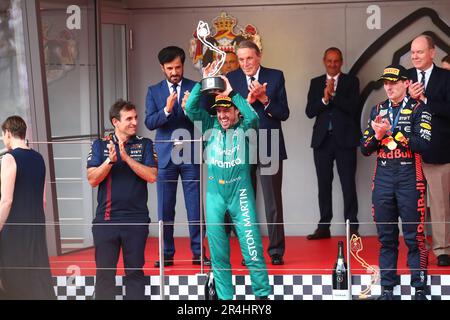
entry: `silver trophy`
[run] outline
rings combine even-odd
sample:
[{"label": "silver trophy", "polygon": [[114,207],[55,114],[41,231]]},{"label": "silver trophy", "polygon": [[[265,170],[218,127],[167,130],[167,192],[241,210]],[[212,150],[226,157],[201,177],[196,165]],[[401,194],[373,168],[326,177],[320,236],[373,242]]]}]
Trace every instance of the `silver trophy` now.
[{"label": "silver trophy", "polygon": [[207,41],[206,37],[210,36],[210,30],[208,24],[205,22],[200,20],[197,27],[197,36],[201,43],[209,49],[219,55],[220,59],[216,65],[206,77],[202,79],[201,84],[201,92],[212,94],[216,91],[223,91],[227,88],[225,82],[220,76],[216,76],[222,67],[225,61],[226,53]]}]

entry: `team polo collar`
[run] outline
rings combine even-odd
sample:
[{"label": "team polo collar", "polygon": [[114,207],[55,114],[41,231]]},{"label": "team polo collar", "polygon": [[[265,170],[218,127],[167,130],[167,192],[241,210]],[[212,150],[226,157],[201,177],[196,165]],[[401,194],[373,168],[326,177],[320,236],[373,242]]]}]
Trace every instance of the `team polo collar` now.
[{"label": "team polo collar", "polygon": [[[112,133],[108,136],[111,138],[109,139],[113,141],[113,142],[118,144],[119,142],[119,140],[115,133]],[[131,136],[130,137],[127,141],[127,143],[131,143],[136,141],[137,140],[137,136],[135,135]]]}]

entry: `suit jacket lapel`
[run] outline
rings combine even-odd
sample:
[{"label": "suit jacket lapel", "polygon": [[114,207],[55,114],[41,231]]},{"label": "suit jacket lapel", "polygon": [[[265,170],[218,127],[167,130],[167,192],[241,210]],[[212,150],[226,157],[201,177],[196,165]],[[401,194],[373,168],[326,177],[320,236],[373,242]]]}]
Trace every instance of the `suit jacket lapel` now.
[{"label": "suit jacket lapel", "polygon": [[261,85],[265,83],[266,82],[268,83],[266,68],[265,68],[262,66],[260,66],[259,78],[258,81]]},{"label": "suit jacket lapel", "polygon": [[341,91],[344,86],[346,79],[346,75],[341,72],[338,77],[338,80],[336,90],[336,94]]},{"label": "suit jacket lapel", "polygon": [[170,94],[170,93],[166,80],[163,80],[160,84],[160,88],[161,98],[163,101],[164,106],[163,107],[165,106],[165,101],[166,103],[167,98]]},{"label": "suit jacket lapel", "polygon": [[181,107],[181,102],[184,96],[184,93],[187,89],[187,82],[183,77],[182,87],[181,85],[180,93],[179,102],[179,103]]},{"label": "suit jacket lapel", "polygon": [[238,84],[241,89],[241,91],[245,94],[245,98],[247,96],[249,91],[248,89],[247,78],[244,72],[239,68],[240,77],[239,78],[239,84]]},{"label": "suit jacket lapel", "polygon": [[417,74],[417,70],[418,69],[414,68],[412,74],[411,73],[411,77],[413,81],[413,82],[417,82],[418,81]]},{"label": "suit jacket lapel", "polygon": [[434,88],[438,88],[439,86],[439,70],[438,70],[436,65],[434,65],[427,85],[426,88],[425,92],[425,96],[428,96],[433,89]]},{"label": "suit jacket lapel", "polygon": [[186,79],[183,78],[182,84],[180,90],[180,95],[178,99],[178,102],[176,106],[181,113],[182,114],[184,115],[184,112],[182,108],[181,107],[182,100],[184,96],[184,92],[187,90],[188,84],[186,80]]},{"label": "suit jacket lapel", "polygon": [[323,95],[323,91],[326,86],[327,76],[325,73],[324,75],[320,77],[320,84],[317,88],[317,85],[315,85],[316,87],[315,89],[320,92],[321,92],[321,95]]}]

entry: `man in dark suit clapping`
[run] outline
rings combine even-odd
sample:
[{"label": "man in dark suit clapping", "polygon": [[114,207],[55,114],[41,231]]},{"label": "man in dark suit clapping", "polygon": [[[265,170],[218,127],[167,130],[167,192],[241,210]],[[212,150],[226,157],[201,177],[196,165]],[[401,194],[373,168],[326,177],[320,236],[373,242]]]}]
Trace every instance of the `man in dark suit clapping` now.
[{"label": "man in dark suit clapping", "polygon": [[[158,83],[148,88],[146,99],[146,114],[145,125],[150,130],[156,130],[156,141],[155,147],[158,158],[157,194],[158,198],[158,220],[164,221],[164,266],[170,266],[174,264],[175,247],[174,238],[174,225],[176,200],[178,180],[181,175],[188,221],[191,244],[191,249],[193,256],[192,262],[195,266],[200,264],[200,259],[202,242],[200,228],[200,164],[195,162],[195,149],[193,141],[185,142],[181,141],[193,139],[194,135],[194,125],[185,114],[181,107],[181,102],[185,91],[193,88],[195,82],[183,76],[185,56],[184,50],[175,46],[168,46],[159,52],[158,57],[165,79]],[[211,265],[209,260],[204,254],[203,259],[205,265]],[[160,261],[155,261],[155,267],[160,267]],[[188,138],[184,135],[188,133]]]},{"label": "man in dark suit clapping", "polygon": [[437,259],[437,266],[450,266],[450,141],[450,71],[440,68],[433,63],[435,55],[435,47],[433,39],[427,35],[420,35],[411,42],[411,58],[414,68],[409,70],[409,77],[413,82],[409,87],[409,93],[412,98],[425,102],[432,115],[432,132],[431,147],[422,153],[423,169],[428,185],[432,226],[432,247]]},{"label": "man in dark suit clapping", "polygon": [[350,220],[352,233],[357,234],[358,228],[357,212],[358,210],[355,177],[357,161],[356,148],[359,144],[360,132],[359,122],[357,118],[359,114],[359,80],[355,77],[341,72],[343,61],[342,52],[338,48],[332,47],[325,51],[323,61],[327,73],[311,80],[306,109],[306,115],[310,118],[316,118],[313,130],[311,146],[314,150],[314,159],[318,181],[320,219],[318,227],[313,234],[308,235],[307,239],[312,240],[330,238],[330,224],[333,216],[332,209],[332,197],[333,163],[336,161],[344,198],[344,218]]},{"label": "man in dark suit clapping", "polygon": [[[284,264],[283,256],[285,251],[285,241],[283,219],[282,188],[283,162],[287,157],[281,123],[289,118],[289,112],[283,72],[279,70],[266,68],[260,65],[262,55],[258,46],[253,41],[243,40],[237,47],[237,53],[240,69],[230,72],[227,76],[234,90],[246,97],[258,114],[260,123],[259,138],[259,149],[258,166],[264,199],[266,216],[268,226],[269,244],[268,251],[273,265],[280,265]],[[252,167],[252,179],[256,194],[256,166]],[[261,134],[261,130],[267,130],[267,139]],[[266,151],[260,148],[265,147]]]}]

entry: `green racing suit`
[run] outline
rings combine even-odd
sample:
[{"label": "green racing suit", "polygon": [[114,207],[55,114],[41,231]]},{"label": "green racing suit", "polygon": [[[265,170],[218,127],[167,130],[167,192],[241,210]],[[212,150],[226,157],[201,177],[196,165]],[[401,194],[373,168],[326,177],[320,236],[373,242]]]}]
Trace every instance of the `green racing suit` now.
[{"label": "green racing suit", "polygon": [[259,120],[258,115],[246,100],[240,95],[233,92],[229,95],[243,117],[233,126],[226,130],[222,128],[217,118],[199,106],[200,94],[200,84],[196,84],[192,90],[186,104],[185,110],[187,115],[201,131],[205,138],[206,144],[204,154],[208,169],[208,178],[206,192],[206,218],[207,226],[206,230],[211,255],[213,272],[216,283],[216,290],[220,300],[231,300],[234,294],[230,258],[230,247],[229,236],[225,230],[224,221],[225,211],[229,212],[236,230],[242,253],[250,273],[253,292],[257,297],[269,296],[271,292],[267,269],[263,254],[263,247],[260,233],[257,223],[255,196],[251,181],[250,168],[249,139],[247,133],[248,129],[258,130]]}]

